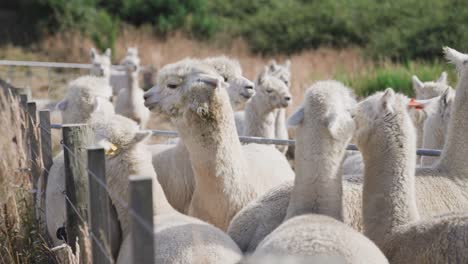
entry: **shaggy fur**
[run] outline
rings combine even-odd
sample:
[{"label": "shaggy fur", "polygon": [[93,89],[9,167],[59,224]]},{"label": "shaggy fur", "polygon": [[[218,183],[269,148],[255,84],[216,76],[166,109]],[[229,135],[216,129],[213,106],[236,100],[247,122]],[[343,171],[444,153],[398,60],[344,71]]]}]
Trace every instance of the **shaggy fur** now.
[{"label": "shaggy fur", "polygon": [[[225,230],[234,214],[258,195],[288,179],[292,179],[293,173],[284,157],[278,152],[274,152],[271,147],[252,144],[246,146],[250,151],[244,151],[241,146],[235,128],[233,111],[230,105],[227,93],[222,87],[226,85],[212,68],[205,64],[190,60],[184,60],[177,63],[165,66],[158,74],[157,85],[145,94],[145,105],[152,110],[171,117],[181,137],[188,149],[196,184],[189,210],[189,214],[209,222]],[[250,167],[246,156],[247,152],[255,153],[254,163],[261,166]]]},{"label": "shaggy fur", "polygon": [[403,97],[394,93],[392,89],[387,89],[384,93],[380,92],[362,102],[358,105],[354,114],[357,129],[355,134],[357,143],[362,153],[365,163],[363,201],[364,232],[370,238],[382,249],[392,263],[466,263],[468,259],[468,252],[466,248],[468,244],[468,216],[446,216],[419,222],[419,214],[416,199],[414,174],[416,154],[416,140],[414,128],[406,110],[407,106],[404,102]]},{"label": "shaggy fur", "polygon": [[[341,222],[333,218],[322,215],[308,214],[294,217],[282,224],[264,239],[252,256],[271,254],[305,256],[327,256],[338,257],[344,260],[344,263],[388,263],[387,259],[377,246],[371,241],[363,235]],[[328,261],[319,263],[330,263]]]},{"label": "shaggy fur", "polygon": [[[315,172],[319,174],[327,173],[333,173],[337,176],[340,170],[340,164],[343,158],[345,147],[351,135],[341,136],[343,151],[331,150],[327,150],[327,145],[334,139],[329,135],[317,136],[317,133],[325,133],[328,122],[334,135],[341,135],[343,129],[330,124],[341,120],[342,116],[330,111],[334,108],[345,109],[354,102],[349,90],[340,83],[335,81],[325,81],[316,83],[308,90],[303,104],[290,118],[288,122],[294,125],[304,122],[298,129],[296,152],[296,164],[296,181],[293,189],[291,183],[285,183],[281,188],[273,189],[255,201],[238,213],[229,226],[228,233],[243,251],[253,251],[261,240],[282,222],[284,218],[289,218],[295,215],[305,213],[315,213],[318,208],[315,203],[323,199],[335,204],[343,202],[343,216],[337,216],[338,206],[323,209],[329,214],[333,211],[336,217],[351,225],[358,230],[361,226],[360,197],[361,184],[348,180],[343,183],[343,198],[335,191],[329,191],[335,195],[324,197],[320,196],[318,191],[331,185],[336,178],[328,182],[324,180],[319,184],[310,184],[310,173]],[[317,161],[317,153],[322,153],[323,151],[330,152],[328,156],[335,157],[328,162]],[[322,167],[315,167],[317,162]]]},{"label": "shaggy fur", "polygon": [[143,97],[144,91],[140,88],[139,83],[138,76],[140,71],[139,66],[139,59],[137,55],[134,50],[130,50],[126,58],[122,61],[121,65],[125,66],[128,78],[128,82],[124,89],[120,90],[116,99],[115,109],[116,113],[122,115],[131,119],[137,122],[140,126],[140,128],[145,129],[149,119],[150,113],[148,109],[144,105],[144,101]]}]

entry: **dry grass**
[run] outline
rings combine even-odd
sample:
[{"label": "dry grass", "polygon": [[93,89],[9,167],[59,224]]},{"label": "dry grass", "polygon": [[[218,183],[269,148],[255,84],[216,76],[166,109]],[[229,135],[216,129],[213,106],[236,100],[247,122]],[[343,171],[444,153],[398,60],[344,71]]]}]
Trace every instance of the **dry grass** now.
[{"label": "dry grass", "polygon": [[44,240],[39,233],[37,224],[34,218],[33,202],[32,195],[29,191],[32,190],[30,176],[26,169],[29,167],[25,140],[23,136],[24,119],[24,115],[17,101],[8,92],[5,94],[6,89],[0,88],[0,122],[3,126],[0,126],[0,152],[2,156],[0,160],[0,263],[41,263],[46,262],[50,256]]}]

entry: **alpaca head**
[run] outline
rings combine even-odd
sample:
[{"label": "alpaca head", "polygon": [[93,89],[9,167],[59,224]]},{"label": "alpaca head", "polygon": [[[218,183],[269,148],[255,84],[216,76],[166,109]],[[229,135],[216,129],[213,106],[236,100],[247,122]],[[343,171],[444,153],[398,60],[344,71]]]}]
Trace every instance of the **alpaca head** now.
[{"label": "alpaca head", "polygon": [[260,75],[255,89],[258,96],[262,98],[267,107],[271,109],[281,108],[285,108],[289,106],[292,102],[292,97],[290,93],[287,85],[280,79],[268,73],[268,69],[266,68]]},{"label": "alpaca head", "polygon": [[415,93],[417,99],[428,99],[439,96],[449,87],[447,84],[447,74],[446,72],[442,72],[442,73],[438,80],[434,81],[426,82],[421,82],[416,75],[413,75],[412,78],[413,89]]},{"label": "alpaca head", "polygon": [[223,77],[224,81],[228,83],[227,91],[230,98],[231,105],[235,111],[242,110],[244,107],[246,102],[255,94],[253,81],[252,82],[243,76],[241,67],[238,61],[229,58],[224,56],[217,56],[219,57],[208,58],[203,61],[208,64],[212,67]]},{"label": "alpaca head", "polygon": [[127,48],[127,54],[125,58],[120,62],[120,65],[125,66],[127,71],[128,72],[133,73],[139,71],[140,67],[140,59],[138,56],[138,52],[137,48],[133,47],[129,48]]},{"label": "alpaca head", "polygon": [[96,50],[96,49],[92,48],[90,53],[91,57],[92,68],[91,69],[91,74],[98,76],[110,76],[111,66],[111,50],[108,48],[103,54],[99,54]]},{"label": "alpaca head", "polygon": [[192,112],[203,118],[208,118],[217,106],[212,104],[211,100],[215,94],[221,92],[221,88],[226,85],[223,81],[221,76],[211,67],[205,63],[196,60],[188,59],[164,66],[158,73],[157,78],[156,85],[144,94],[145,104],[150,110],[171,118],[178,118],[188,111]]},{"label": "alpaca head", "polygon": [[291,70],[290,68],[291,64],[290,60],[286,60],[283,64],[277,64],[276,60],[271,60],[268,64],[267,69],[268,73],[278,78],[284,82],[288,87],[290,86],[291,78]]},{"label": "alpaca head", "polygon": [[[352,111],[353,118],[355,122],[356,128],[354,135],[354,140],[360,148],[385,145],[389,143],[384,141],[389,135],[394,136],[395,141],[401,141],[401,137],[409,138],[404,144],[415,144],[415,138],[408,137],[415,137],[414,132],[414,127],[408,112],[408,100],[406,96],[400,94],[396,94],[391,88],[387,88],[384,92],[378,92],[357,104]],[[402,130],[410,132],[401,135]]]},{"label": "alpaca head", "polygon": [[[306,91],[304,102],[302,104],[288,120],[288,126],[295,127],[299,130],[308,128],[319,129],[327,134],[331,140],[341,140],[348,143],[352,136],[355,124],[351,116],[351,110],[357,104],[350,89],[338,82],[334,81],[322,81],[316,83]],[[319,136],[325,139],[322,135]]]},{"label": "alpaca head", "polygon": [[62,112],[63,123],[76,123],[87,122],[93,113],[105,113],[114,114],[114,108],[112,104],[109,100],[112,95],[112,89],[106,81],[105,79],[93,76],[83,76],[69,83],[67,93],[64,99],[57,104],[57,108]]},{"label": "alpaca head", "polygon": [[99,122],[94,122],[93,127],[97,144],[105,149],[106,153],[111,157],[130,149],[134,147],[141,142],[142,142],[151,136],[152,132],[148,130],[139,130],[138,124],[134,121],[120,115],[116,115],[111,118],[104,119]]}]

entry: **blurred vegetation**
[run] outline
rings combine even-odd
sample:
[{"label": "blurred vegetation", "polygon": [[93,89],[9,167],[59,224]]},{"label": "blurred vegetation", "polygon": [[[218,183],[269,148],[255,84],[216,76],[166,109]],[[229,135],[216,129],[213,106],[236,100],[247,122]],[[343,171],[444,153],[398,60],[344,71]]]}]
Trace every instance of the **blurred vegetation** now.
[{"label": "blurred vegetation", "polygon": [[[436,61],[432,63],[422,62],[418,63],[412,62],[404,64],[384,63],[373,67],[354,75],[350,75],[346,73],[337,73],[336,79],[341,81],[350,87],[353,88],[357,96],[365,97],[389,87],[393,88],[395,91],[403,93],[409,96],[414,96],[414,92],[412,87],[411,76],[416,75],[421,81],[433,81],[437,79],[443,71],[447,71],[446,63]],[[449,76],[448,81],[454,87],[457,79],[455,71],[451,69],[448,72]]]},{"label": "blurred vegetation", "polygon": [[454,46],[463,50],[468,42],[468,34],[464,34],[468,29],[468,9],[464,0],[301,0],[152,0],[19,0],[1,4],[0,9],[13,10],[18,14],[19,20],[16,26],[25,25],[30,32],[27,36],[38,37],[45,31],[81,30],[90,34],[99,46],[113,46],[120,22],[136,25],[152,25],[155,34],[163,36],[180,30],[191,37],[208,40],[218,35],[223,35],[226,42],[238,37],[245,38],[254,52],[265,54],[289,54],[321,46],[341,47],[356,46],[364,48],[366,54],[373,58],[388,58],[401,61],[418,58],[428,60],[440,57],[442,45]]}]

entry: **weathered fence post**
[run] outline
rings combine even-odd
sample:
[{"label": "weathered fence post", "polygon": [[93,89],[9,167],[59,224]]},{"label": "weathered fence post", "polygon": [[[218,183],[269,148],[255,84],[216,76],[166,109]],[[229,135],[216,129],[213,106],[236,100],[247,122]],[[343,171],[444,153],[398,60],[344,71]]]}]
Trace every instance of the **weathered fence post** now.
[{"label": "weathered fence post", "polygon": [[130,208],[131,212],[130,215],[132,235],[132,245],[133,263],[149,264],[155,262],[154,247],[153,222],[153,208],[152,180],[150,177],[138,176],[130,176]]},{"label": "weathered fence post", "polygon": [[101,185],[106,185],[105,162],[105,154],[103,148],[88,148],[88,164],[89,174],[88,172],[90,211],[89,210],[90,231],[94,234],[96,241],[92,239],[92,257],[93,263],[101,263],[105,264],[112,262],[109,260],[113,258],[111,250],[111,239],[110,212],[111,202],[106,189]]},{"label": "weathered fence post", "polygon": [[80,219],[87,221],[88,217],[88,181],[86,163],[87,165],[87,157],[86,148],[93,144],[93,137],[91,129],[85,124],[70,124],[62,126],[65,169],[66,199],[67,221],[66,227],[67,241],[75,254],[76,250],[76,240],[79,236],[80,249],[80,259],[86,260],[84,246],[83,242],[88,238],[83,237],[80,228],[84,226]]},{"label": "weathered fence post", "polygon": [[47,236],[46,216],[46,212],[45,195],[47,186],[48,178],[48,174],[51,167],[53,163],[52,151],[51,138],[51,133],[50,110],[39,110],[39,118],[41,147],[42,161],[42,171],[40,179],[39,177],[40,185],[38,201],[40,210],[40,218],[44,234]]},{"label": "weathered fence post", "polygon": [[[41,170],[42,160],[40,150],[41,152],[40,145],[40,132],[37,128],[37,119],[36,102],[27,102],[28,116],[28,133],[28,137],[30,154],[29,155],[31,167],[32,183],[33,189],[37,195],[38,191],[37,188],[38,184],[38,180],[41,174]],[[36,219],[39,219],[39,214],[38,216],[36,210]],[[36,201],[36,199],[33,200]]]}]

